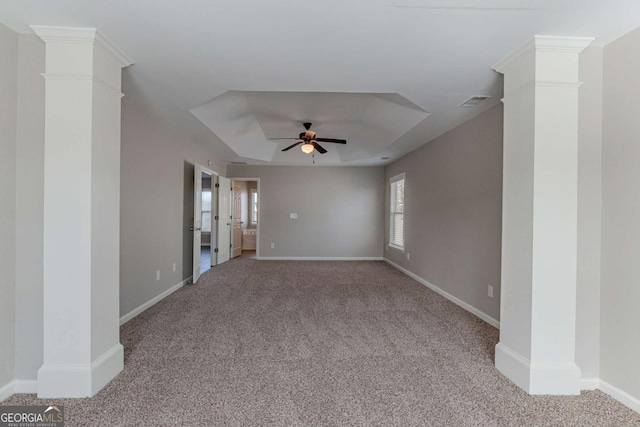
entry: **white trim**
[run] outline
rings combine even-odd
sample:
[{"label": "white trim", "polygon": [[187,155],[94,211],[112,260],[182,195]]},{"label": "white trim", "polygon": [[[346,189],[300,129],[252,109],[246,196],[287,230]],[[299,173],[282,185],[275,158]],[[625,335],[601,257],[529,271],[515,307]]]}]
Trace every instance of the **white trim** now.
[{"label": "white trim", "polygon": [[542,363],[538,362],[532,362],[530,366],[530,384],[528,393],[532,395],[579,395],[581,388],[581,371],[574,361],[564,362],[545,362]]},{"label": "white trim", "polygon": [[406,185],[407,187],[406,178],[406,172],[403,172],[390,178],[388,186],[389,190],[389,202],[388,209],[389,226],[388,241],[387,245],[388,247],[404,253],[406,245],[406,227],[403,226],[402,246],[392,243],[392,234],[395,234],[391,224],[391,216],[396,214],[392,212],[392,188],[393,184],[403,180],[404,191],[405,195],[405,199],[403,200],[404,206],[402,214],[402,220],[405,226],[406,224]]},{"label": "white trim", "polygon": [[530,361],[526,358],[503,344],[501,341],[495,347],[495,368],[499,371],[520,388],[528,392],[530,387]]},{"label": "white trim", "polygon": [[110,91],[120,98],[124,97],[124,94],[119,90],[113,87],[106,82],[95,75],[87,74],[58,73],[41,73],[41,76],[46,80],[69,80],[92,81],[100,85],[106,89]]},{"label": "white trim", "polygon": [[584,378],[584,376],[581,380],[581,384],[580,386],[581,390],[595,390],[599,389],[600,385],[600,381],[598,377],[592,377]]},{"label": "white trim", "polygon": [[580,370],[574,362],[548,362],[542,363],[532,362],[528,359],[514,350],[499,342],[495,348],[495,367],[511,381],[530,395],[579,395],[584,381],[580,377]]},{"label": "white trim", "polygon": [[636,412],[640,413],[640,399],[635,397],[624,391],[602,380],[599,380],[599,389],[613,398]]},{"label": "white trim", "polygon": [[92,44],[96,42],[101,46],[119,63],[122,68],[129,66],[134,62],[121,51],[117,48],[95,28],[45,26],[31,25],[30,27],[38,37],[40,37],[45,43],[49,42],[64,43],[79,43],[77,44],[87,43]]},{"label": "white trim", "polygon": [[91,397],[96,394],[121,372],[124,368],[124,348],[119,342],[97,359],[92,362],[90,366],[91,374]]},{"label": "white trim", "polygon": [[21,380],[17,379],[8,383],[4,386],[0,388],[0,402],[8,398],[14,394],[37,394],[37,380]]},{"label": "white trim", "polygon": [[121,372],[124,367],[124,350],[122,344],[118,343],[90,363],[68,364],[43,364],[38,371],[38,398],[73,398],[92,397]]},{"label": "white trim", "polygon": [[[254,181],[257,182],[258,203],[258,207],[259,211],[258,216],[260,219],[261,200],[261,179],[258,177],[226,177],[233,181],[250,182]],[[261,221],[259,219],[255,229],[256,231],[256,259],[269,259],[267,258],[260,258],[260,235]]]},{"label": "white trim", "polygon": [[396,251],[401,253],[405,253],[404,247],[401,247],[397,245],[390,243],[387,246],[388,248]]},{"label": "white trim", "polygon": [[10,381],[10,382],[1,387],[0,388],[0,402],[4,401],[5,400],[14,394],[15,390],[15,381]]},{"label": "white trim", "polygon": [[381,257],[258,257],[255,258],[259,260],[272,261],[381,261],[384,259]]},{"label": "white trim", "polygon": [[508,67],[520,58],[537,51],[548,52],[554,52],[579,53],[591,44],[596,39],[588,37],[563,37],[536,35],[534,38],[492,67],[495,70],[503,75]]},{"label": "white trim", "polygon": [[406,172],[404,172],[394,176],[389,179],[389,183],[391,183],[406,179]]},{"label": "white trim", "polygon": [[438,287],[432,284],[426,280],[393,262],[387,258],[383,258],[384,261],[395,268],[437,293],[486,322],[492,326],[499,329],[500,327],[500,322],[492,317],[467,303],[452,295]]},{"label": "white trim", "polygon": [[134,309],[120,318],[120,325],[124,324],[135,317],[154,305],[163,299],[167,297],[173,293],[178,290],[191,281],[192,277],[189,277],[158,295],[145,303]]},{"label": "white trim", "polygon": [[14,393],[20,393],[33,394],[37,393],[37,380],[20,380],[18,379],[14,381]]}]

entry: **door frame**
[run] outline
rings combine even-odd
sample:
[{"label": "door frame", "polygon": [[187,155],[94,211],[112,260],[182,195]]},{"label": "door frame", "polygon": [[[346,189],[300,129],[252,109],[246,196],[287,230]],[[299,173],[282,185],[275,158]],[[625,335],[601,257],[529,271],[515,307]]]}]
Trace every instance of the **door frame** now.
[{"label": "door frame", "polygon": [[[216,265],[227,262],[232,259],[231,256],[231,234],[232,229],[231,216],[226,216],[230,213],[232,200],[231,178],[222,176],[218,176],[216,190],[217,188],[217,213],[218,219],[216,225],[216,231],[217,229],[216,238],[217,242],[216,246],[218,250],[216,254]],[[229,210],[227,213],[221,211],[221,193],[228,191],[228,199],[227,201]],[[226,225],[229,226],[228,233],[228,242],[221,242],[221,236],[227,235],[227,231],[220,233],[221,229],[222,223],[229,221]],[[221,255],[225,255],[227,258],[221,261]],[[223,180],[228,182],[225,184],[222,182]],[[220,249],[225,248],[226,252]]]},{"label": "door frame", "polygon": [[[215,231],[213,226],[215,222],[213,220],[214,216],[217,215],[217,207],[216,203],[217,193],[215,185],[220,174],[198,163],[194,163],[194,174],[193,178],[194,182],[194,187],[193,192],[194,196],[193,205],[194,203],[193,221],[191,229],[193,242],[192,247],[192,258],[193,256],[192,268],[193,272],[192,277],[192,283],[196,284],[200,275],[199,271],[200,265],[200,256],[195,256],[200,254],[200,247],[196,252],[196,240],[195,236],[197,232],[196,227],[196,208],[198,207],[197,198],[196,178],[199,176],[201,182],[203,173],[207,174],[211,176],[212,208],[212,212],[211,216],[212,220],[211,235],[210,240],[213,244],[214,233],[217,240],[217,228]],[[210,261],[211,267],[217,264],[217,260],[214,255],[212,246],[210,249]],[[196,276],[196,261],[198,264],[198,273]],[[202,187],[200,189],[200,199],[201,197]]]},{"label": "door frame", "polygon": [[[231,259],[236,258],[234,255],[237,243],[235,237],[235,221],[237,221],[241,231],[240,236],[240,255],[242,252],[242,226],[243,222],[241,221],[242,217],[242,199],[240,198],[240,217],[235,219],[236,197],[235,182],[242,182],[230,178],[232,186],[231,201],[232,199],[231,208],[232,213],[231,224],[231,236],[230,240],[232,248],[230,255]],[[241,191],[239,196],[242,197]],[[247,215],[249,213],[247,210]]]},{"label": "door frame", "polygon": [[[259,211],[259,219],[256,228],[256,259],[260,259],[260,231],[262,220],[261,221],[262,216],[260,212],[261,212],[262,208],[261,195],[261,185],[260,178],[246,177],[226,177],[232,181],[242,181],[244,182],[253,181],[257,182],[257,191]],[[250,209],[250,203],[247,208]]]}]

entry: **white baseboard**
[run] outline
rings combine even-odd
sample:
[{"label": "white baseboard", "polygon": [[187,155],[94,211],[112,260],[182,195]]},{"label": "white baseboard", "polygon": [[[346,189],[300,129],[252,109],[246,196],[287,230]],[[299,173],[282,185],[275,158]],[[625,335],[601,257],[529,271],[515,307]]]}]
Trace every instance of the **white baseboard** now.
[{"label": "white baseboard", "polygon": [[624,391],[602,380],[599,380],[599,389],[613,398],[636,412],[640,413],[640,399],[635,397]]},{"label": "white baseboard", "polygon": [[0,402],[4,401],[11,396],[16,393],[25,393],[32,394],[37,393],[37,380],[14,380],[0,387]]},{"label": "white baseboard", "polygon": [[530,361],[518,353],[512,350],[499,341],[495,348],[495,368],[499,371],[520,388],[528,392],[530,385]]},{"label": "white baseboard", "polygon": [[587,378],[582,378],[581,381],[581,390],[588,391],[597,390],[600,386],[600,382],[599,378],[595,377],[591,377]]},{"label": "white baseboard", "polygon": [[5,400],[15,393],[15,381],[10,381],[10,382],[0,387],[0,402],[4,401]]},{"label": "white baseboard", "polygon": [[515,384],[531,395],[579,395],[582,383],[580,376],[580,370],[574,362],[533,363],[522,355],[500,342],[495,347],[495,365],[497,369]]},{"label": "white baseboard", "polygon": [[95,395],[124,369],[124,348],[119,342],[106,352],[100,357],[91,363],[91,372],[92,376],[91,389],[91,396]]},{"label": "white baseboard", "polygon": [[124,366],[124,350],[122,344],[118,343],[91,363],[69,364],[43,364],[38,371],[38,398],[80,398],[93,396],[121,372]]},{"label": "white baseboard", "polygon": [[447,299],[457,305],[478,317],[484,321],[498,329],[500,328],[500,322],[492,317],[454,296],[434,285],[417,275],[402,267],[386,258],[382,259],[387,263],[405,274],[439,294]]},{"label": "white baseboard", "polygon": [[173,293],[191,281],[192,277],[190,277],[173,286],[150,300],[131,311],[120,318],[120,325],[124,324],[135,317],[154,305],[160,301]]},{"label": "white baseboard", "polygon": [[14,380],[14,393],[20,393],[33,394],[37,393],[37,380]]},{"label": "white baseboard", "polygon": [[381,261],[384,259],[381,257],[266,257],[260,256],[262,257],[257,258],[258,260],[277,261]]}]

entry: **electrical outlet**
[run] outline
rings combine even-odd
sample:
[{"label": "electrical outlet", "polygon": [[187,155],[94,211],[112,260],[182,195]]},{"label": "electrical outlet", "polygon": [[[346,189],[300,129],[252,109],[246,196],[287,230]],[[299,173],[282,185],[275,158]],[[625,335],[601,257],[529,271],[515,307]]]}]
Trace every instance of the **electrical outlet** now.
[{"label": "electrical outlet", "polygon": [[175,263],[173,263],[172,268],[173,272],[176,272],[177,266],[177,264]]},{"label": "electrical outlet", "polygon": [[156,281],[159,281],[160,279],[160,270],[156,270]]},{"label": "electrical outlet", "polygon": [[493,286],[489,285],[488,286],[488,297],[493,298]]},{"label": "electrical outlet", "polygon": [[407,259],[410,260],[411,258],[410,259],[410,254],[411,253],[407,252]]},{"label": "electrical outlet", "polygon": [[273,249],[274,247],[275,249],[275,243],[271,243],[270,247]]}]

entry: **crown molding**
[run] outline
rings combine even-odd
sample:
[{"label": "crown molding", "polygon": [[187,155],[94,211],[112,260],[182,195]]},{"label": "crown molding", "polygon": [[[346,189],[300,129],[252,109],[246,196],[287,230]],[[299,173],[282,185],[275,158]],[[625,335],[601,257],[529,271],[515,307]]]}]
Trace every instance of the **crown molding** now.
[{"label": "crown molding", "polygon": [[43,26],[32,25],[31,28],[37,36],[41,38],[46,43],[50,42],[61,43],[84,44],[84,43],[91,44],[97,43],[105,49],[120,65],[123,68],[133,64],[133,61],[130,59],[95,28],[67,27]]},{"label": "crown molding", "polygon": [[528,55],[538,52],[572,53],[577,54],[581,52],[592,43],[595,39],[591,37],[564,37],[536,35],[533,39],[492,67],[496,71],[503,74],[508,67],[516,61]]}]

